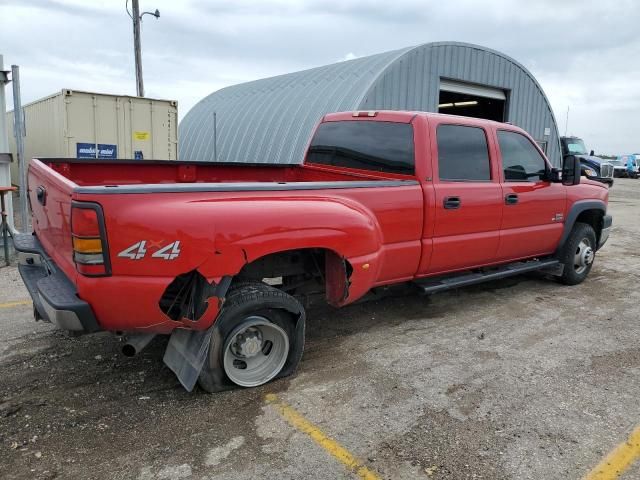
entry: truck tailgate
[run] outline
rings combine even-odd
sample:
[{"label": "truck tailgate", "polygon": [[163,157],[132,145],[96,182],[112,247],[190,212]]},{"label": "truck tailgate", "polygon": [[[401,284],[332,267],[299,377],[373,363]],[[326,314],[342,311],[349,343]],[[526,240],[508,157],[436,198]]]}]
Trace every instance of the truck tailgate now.
[{"label": "truck tailgate", "polygon": [[73,190],[76,185],[59,173],[39,162],[32,162],[28,176],[28,194],[32,212],[33,228],[44,249],[56,264],[74,284],[76,279],[76,271],[73,260],[73,254],[71,228],[71,206]]}]

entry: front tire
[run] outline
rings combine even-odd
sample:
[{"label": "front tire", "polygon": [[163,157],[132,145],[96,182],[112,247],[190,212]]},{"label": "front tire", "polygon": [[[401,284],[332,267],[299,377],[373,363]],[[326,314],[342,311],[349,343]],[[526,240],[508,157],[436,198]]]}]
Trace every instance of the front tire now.
[{"label": "front tire", "polygon": [[559,257],[560,262],[564,265],[563,274],[558,278],[561,282],[567,285],[576,285],[583,282],[588,275],[592,267],[595,256],[596,246],[596,235],[592,226],[588,224],[578,222],[574,226]]},{"label": "front tire", "polygon": [[236,386],[247,387],[257,387],[274,379],[290,375],[296,370],[302,356],[304,345],[305,313],[301,304],[293,297],[275,288],[260,282],[243,282],[231,288],[227,296],[221,314],[216,322],[208,356],[199,378],[199,384],[206,392],[215,392],[230,389]]}]

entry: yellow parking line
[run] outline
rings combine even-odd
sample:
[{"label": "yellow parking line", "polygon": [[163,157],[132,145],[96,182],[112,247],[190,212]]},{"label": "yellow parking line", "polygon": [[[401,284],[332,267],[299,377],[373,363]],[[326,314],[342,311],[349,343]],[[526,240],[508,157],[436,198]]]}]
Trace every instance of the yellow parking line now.
[{"label": "yellow parking line", "polygon": [[627,470],[640,456],[640,426],[638,426],[631,434],[625,442],[620,444],[612,451],[594,468],[582,479],[584,480],[615,480]]},{"label": "yellow parking line", "polygon": [[24,300],[22,301],[16,301],[12,302],[0,303],[0,308],[9,308],[13,307],[18,306],[30,305],[32,302],[28,300]]},{"label": "yellow parking line", "polygon": [[331,455],[356,474],[360,478],[364,480],[380,480],[379,476],[365,466],[348,451],[335,441],[323,433],[320,429],[305,418],[293,408],[284,402],[280,401],[275,394],[267,394],[264,399],[274,406],[282,416],[291,425],[298,430],[308,435],[317,444],[323,448]]}]

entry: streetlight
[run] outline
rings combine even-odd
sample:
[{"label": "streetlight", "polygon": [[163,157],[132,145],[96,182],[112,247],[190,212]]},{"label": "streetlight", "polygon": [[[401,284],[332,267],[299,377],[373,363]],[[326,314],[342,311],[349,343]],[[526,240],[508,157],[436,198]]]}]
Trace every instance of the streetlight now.
[{"label": "streetlight", "polygon": [[134,50],[136,74],[136,82],[137,96],[144,97],[144,87],[142,71],[141,46],[140,31],[140,24],[142,17],[146,14],[153,16],[157,19],[160,17],[160,13],[158,9],[153,12],[144,12],[140,15],[139,0],[132,0],[132,12],[129,12],[128,7],[128,0],[126,1],[126,10],[133,22],[134,46]]}]

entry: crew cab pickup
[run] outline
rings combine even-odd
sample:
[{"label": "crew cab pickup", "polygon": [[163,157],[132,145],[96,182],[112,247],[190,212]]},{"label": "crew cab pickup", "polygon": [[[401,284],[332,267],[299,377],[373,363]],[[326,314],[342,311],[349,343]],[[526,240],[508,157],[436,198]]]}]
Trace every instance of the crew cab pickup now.
[{"label": "crew cab pickup", "polygon": [[164,359],[189,391],[198,383],[208,392],[236,386],[253,387],[293,372],[302,356],[305,326],[304,298],[321,293],[329,304],[339,308],[358,300],[374,288],[410,281],[418,291],[430,293],[535,270],[547,272],[570,286],[582,282],[591,269],[596,251],[606,242],[613,219],[607,214],[608,189],[601,183],[580,178],[580,161],[567,155],[562,169],[554,169],[529,135],[515,126],[486,120],[418,112],[374,111],[327,114],[316,128],[302,165],[237,164],[157,161],[34,159],[28,173],[28,191],[35,233],[15,237],[22,277],[33,299],[35,316],[78,334],[108,330],[125,338],[123,353],[133,355],[156,334],[171,335]]}]

